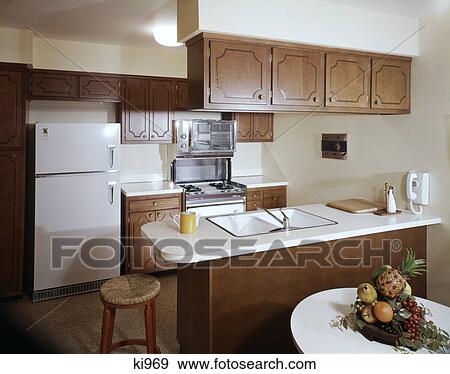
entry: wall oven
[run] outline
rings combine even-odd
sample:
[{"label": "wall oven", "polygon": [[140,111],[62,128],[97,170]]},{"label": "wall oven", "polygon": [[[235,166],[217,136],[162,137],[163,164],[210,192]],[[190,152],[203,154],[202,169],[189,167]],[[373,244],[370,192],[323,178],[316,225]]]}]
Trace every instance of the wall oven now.
[{"label": "wall oven", "polygon": [[237,123],[233,120],[207,120],[195,119],[193,120],[174,120],[176,132],[176,157],[203,157],[207,156],[224,157],[232,157],[236,149],[236,139]]}]

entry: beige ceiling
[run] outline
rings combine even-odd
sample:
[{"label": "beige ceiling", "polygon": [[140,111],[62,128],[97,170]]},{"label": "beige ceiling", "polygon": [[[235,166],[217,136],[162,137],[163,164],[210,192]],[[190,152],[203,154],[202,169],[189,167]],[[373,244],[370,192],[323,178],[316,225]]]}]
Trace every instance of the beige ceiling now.
[{"label": "beige ceiling", "polygon": [[[43,35],[49,38],[123,45],[143,46],[148,47],[156,44],[151,31],[152,26],[162,23],[176,24],[176,0],[0,0],[0,27],[25,28],[29,25]],[[450,0],[325,0],[334,3],[401,15],[417,17],[432,3]],[[264,1],[273,1],[276,6],[276,0],[260,0]]]},{"label": "beige ceiling", "polygon": [[0,27],[8,27],[26,29],[28,24],[37,31],[48,38],[111,44],[141,46],[148,47],[156,44],[151,31],[152,26],[163,23],[176,24],[176,0],[0,0]]}]

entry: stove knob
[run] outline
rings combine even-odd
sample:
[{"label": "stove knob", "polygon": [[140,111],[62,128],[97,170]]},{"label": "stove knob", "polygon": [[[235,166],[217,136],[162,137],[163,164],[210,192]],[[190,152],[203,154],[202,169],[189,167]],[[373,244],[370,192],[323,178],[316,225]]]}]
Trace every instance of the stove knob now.
[{"label": "stove knob", "polygon": [[187,146],[186,143],[181,143],[180,146],[181,149],[186,149]]},{"label": "stove knob", "polygon": [[185,138],[186,140],[187,136],[185,133],[181,133],[183,134],[180,134],[180,139],[184,140]]}]

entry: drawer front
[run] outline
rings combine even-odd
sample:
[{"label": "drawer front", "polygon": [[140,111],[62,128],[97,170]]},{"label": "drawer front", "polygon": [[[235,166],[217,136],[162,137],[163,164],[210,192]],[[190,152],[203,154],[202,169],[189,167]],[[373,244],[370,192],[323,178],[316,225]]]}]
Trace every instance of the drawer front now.
[{"label": "drawer front", "polygon": [[180,197],[175,197],[173,198],[162,198],[158,199],[138,200],[130,202],[130,212],[139,212],[152,210],[171,209],[180,208]]},{"label": "drawer front", "polygon": [[263,201],[264,208],[269,209],[286,207],[286,198],[285,196],[281,196],[279,197],[265,198]]},{"label": "drawer front", "polygon": [[264,200],[269,199],[286,197],[286,189],[282,188],[278,189],[270,189],[264,190],[263,194],[263,198]]},{"label": "drawer front", "polygon": [[263,201],[261,200],[256,200],[254,201],[247,201],[246,210],[248,211],[257,210],[259,208],[263,208]]},{"label": "drawer front", "polygon": [[257,189],[253,190],[248,190],[246,195],[247,199],[247,201],[251,201],[262,200],[262,191],[260,190],[256,190]]}]

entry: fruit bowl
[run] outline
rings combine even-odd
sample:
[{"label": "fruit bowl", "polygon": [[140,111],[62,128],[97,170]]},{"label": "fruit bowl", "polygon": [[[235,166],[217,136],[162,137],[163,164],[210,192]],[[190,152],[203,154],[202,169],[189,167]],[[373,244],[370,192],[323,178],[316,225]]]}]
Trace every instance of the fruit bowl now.
[{"label": "fruit bowl", "polygon": [[410,277],[414,277],[423,274],[426,270],[425,260],[415,258],[415,254],[411,249],[407,249],[406,254],[400,266],[396,269],[386,265],[378,269],[373,273],[371,281],[358,285],[356,301],[351,305],[351,312],[345,316],[340,316],[330,322],[333,327],[351,329],[359,332],[369,340],[391,345],[400,351],[415,350],[425,348],[432,352],[444,352],[450,348],[450,341],[448,333],[437,326],[432,321],[427,319],[430,313],[423,305],[418,304],[407,281]]}]

